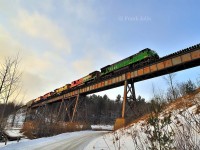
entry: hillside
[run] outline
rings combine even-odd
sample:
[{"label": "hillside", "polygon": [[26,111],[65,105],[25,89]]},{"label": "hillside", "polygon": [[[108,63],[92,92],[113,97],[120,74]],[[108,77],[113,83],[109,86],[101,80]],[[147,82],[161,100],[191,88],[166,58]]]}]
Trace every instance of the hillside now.
[{"label": "hillside", "polygon": [[127,150],[136,149],[141,150],[150,148],[151,149],[182,149],[180,150],[196,149],[194,150],[200,149],[200,88],[193,93],[180,98],[179,98],[165,106],[161,113],[159,113],[157,118],[155,114],[148,114],[138,119],[125,128],[116,131],[108,134],[91,142],[86,149],[118,149]]}]

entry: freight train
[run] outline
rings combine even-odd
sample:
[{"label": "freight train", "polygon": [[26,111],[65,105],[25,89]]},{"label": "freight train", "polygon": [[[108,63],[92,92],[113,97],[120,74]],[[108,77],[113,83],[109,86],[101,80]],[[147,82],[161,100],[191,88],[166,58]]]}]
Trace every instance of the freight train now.
[{"label": "freight train", "polygon": [[135,54],[124,59],[113,64],[109,65],[106,66],[100,69],[101,71],[102,72],[96,71],[95,71],[91,73],[86,76],[79,79],[71,82],[71,84],[66,84],[66,85],[54,90],[53,92],[46,93],[46,94],[28,102],[27,105],[30,105],[34,103],[38,102],[42,100],[45,100],[51,97],[51,96],[58,95],[62,94],[63,91],[66,91],[70,89],[73,89],[79,86],[95,81],[101,78],[103,78],[107,76],[110,76],[117,73],[122,71],[128,68],[133,68],[133,69],[144,64],[145,63],[151,62],[156,60],[159,59],[159,55],[154,51],[148,48],[142,50],[136,54]]}]

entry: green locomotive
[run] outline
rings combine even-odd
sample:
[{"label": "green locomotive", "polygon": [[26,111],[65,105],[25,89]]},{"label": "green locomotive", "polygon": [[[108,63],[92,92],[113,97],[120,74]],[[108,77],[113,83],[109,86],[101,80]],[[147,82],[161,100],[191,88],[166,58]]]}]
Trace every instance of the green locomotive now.
[{"label": "green locomotive", "polygon": [[122,69],[123,68],[131,66],[133,66],[133,67],[137,65],[142,62],[155,60],[159,58],[158,54],[154,51],[148,48],[147,48],[143,50],[142,50],[136,54],[135,54],[124,59],[111,65],[109,65],[105,67],[101,68],[101,76],[104,76],[108,74]]}]

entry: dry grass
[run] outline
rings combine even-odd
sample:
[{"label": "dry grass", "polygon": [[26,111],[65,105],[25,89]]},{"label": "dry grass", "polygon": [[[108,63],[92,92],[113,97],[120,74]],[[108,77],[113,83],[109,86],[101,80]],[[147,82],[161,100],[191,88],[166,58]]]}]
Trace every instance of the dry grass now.
[{"label": "dry grass", "polygon": [[167,111],[169,111],[179,109],[186,108],[190,107],[194,105],[194,101],[192,100],[196,97],[194,96],[200,92],[200,88],[196,90],[192,93],[186,95],[177,99],[166,105],[164,110]]},{"label": "dry grass", "polygon": [[140,122],[138,121],[143,121],[147,120],[150,116],[152,114],[148,113],[150,114],[146,114],[141,117],[138,118],[133,121],[126,126],[129,127],[136,123]]},{"label": "dry grass", "polygon": [[30,139],[33,139],[37,137],[34,135],[35,130],[38,128],[38,124],[36,122],[32,121],[27,121],[29,122],[25,122],[21,130],[21,131],[24,135]]},{"label": "dry grass", "polygon": [[66,128],[68,132],[77,131],[91,129],[91,126],[89,124],[77,122],[69,122],[65,123],[65,128]]},{"label": "dry grass", "polygon": [[[164,111],[162,112],[168,112],[165,114],[172,112],[170,111],[183,108],[187,108],[190,107],[194,105],[194,103],[193,99],[194,99],[196,94],[200,93],[200,88],[196,90],[193,93],[189,94],[186,95],[182,97],[175,100],[168,104],[164,107]],[[133,121],[126,126],[129,127],[136,123],[138,123],[140,121],[146,121],[149,117],[150,115],[151,117],[152,113],[148,113],[150,114],[146,114],[139,118]],[[197,114],[200,113],[200,106],[198,106],[196,112]]]},{"label": "dry grass", "polygon": [[200,105],[198,106],[197,107],[196,114],[199,114],[200,112]]},{"label": "dry grass", "polygon": [[25,122],[22,129],[21,130],[22,133],[24,133],[24,135],[30,139],[55,135],[67,132],[79,131],[84,130],[91,129],[91,126],[89,124],[77,122],[60,122],[49,124],[44,125],[39,122],[33,121],[27,121],[29,122]]}]

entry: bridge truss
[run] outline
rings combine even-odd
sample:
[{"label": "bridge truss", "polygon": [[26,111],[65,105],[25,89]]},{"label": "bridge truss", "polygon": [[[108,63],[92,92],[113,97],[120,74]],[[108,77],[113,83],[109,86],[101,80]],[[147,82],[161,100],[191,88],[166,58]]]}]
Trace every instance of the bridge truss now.
[{"label": "bridge truss", "polygon": [[[32,105],[29,109],[36,109],[52,104],[59,102],[63,105],[64,101],[75,101],[74,106],[70,108],[74,110],[70,112],[70,116],[68,112],[68,114],[70,120],[73,121],[76,113],[79,100],[81,96],[86,96],[86,95],[110,89],[121,86],[124,86],[124,92],[122,112],[122,118],[126,117],[125,116],[125,106],[127,102],[132,110],[134,107],[134,101],[136,100],[135,96],[134,83],[148,79],[160,76],[179,71],[190,68],[195,67],[200,65],[200,44],[193,46],[179,51],[169,55],[161,58],[156,61],[150,63],[146,63],[139,66],[130,68],[109,76],[104,77],[89,83],[74,88],[63,92],[59,95],[53,96],[49,98],[44,101],[40,101]],[[66,105],[66,110],[68,111],[68,107]],[[61,111],[61,105],[59,111]]]}]

